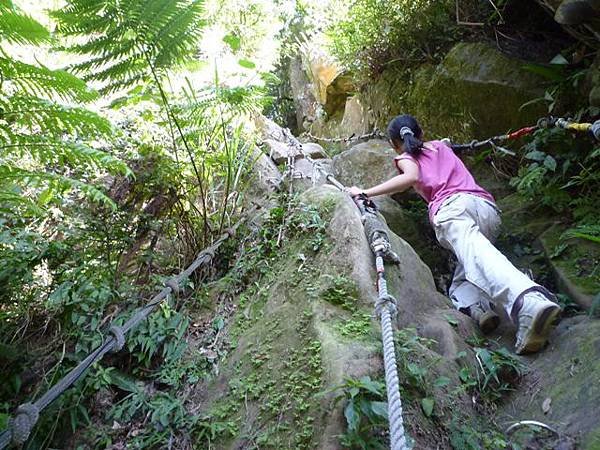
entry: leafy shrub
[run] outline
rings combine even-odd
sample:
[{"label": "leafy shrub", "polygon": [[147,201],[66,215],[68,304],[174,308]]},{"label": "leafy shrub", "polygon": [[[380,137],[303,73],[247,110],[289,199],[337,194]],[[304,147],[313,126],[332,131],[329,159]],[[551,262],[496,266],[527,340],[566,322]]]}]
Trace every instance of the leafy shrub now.
[{"label": "leafy shrub", "polygon": [[347,431],[341,437],[340,441],[344,447],[366,449],[381,449],[385,448],[382,432],[387,427],[387,405],[385,391],[385,385],[382,381],[372,380],[368,375],[358,379],[347,378],[345,383],[334,389],[340,391],[335,401],[346,400],[344,414],[347,425]]},{"label": "leafy shrub", "polygon": [[109,140],[114,130],[106,119],[82,106],[98,97],[82,80],[63,70],[52,70],[39,64],[28,64],[12,56],[7,49],[11,44],[36,46],[52,42],[49,31],[16,7],[9,1],[0,2],[0,34],[3,38],[0,61],[0,71],[2,80],[0,84],[0,152],[0,210],[5,212],[18,207],[20,214],[43,216],[45,207],[61,203],[68,191],[75,190],[98,202],[115,206],[102,191],[86,181],[101,171],[129,174],[129,169],[122,161],[92,145],[92,141]]},{"label": "leafy shrub", "polygon": [[396,0],[391,2],[383,0],[357,0],[350,5],[346,19],[333,21],[328,30],[333,54],[349,69],[360,76],[365,77],[382,72],[385,65],[395,60],[408,64],[412,64],[439,58],[442,50],[448,43],[454,40],[454,18],[451,12],[454,2],[447,0]]},{"label": "leafy shrub", "polygon": [[598,187],[600,182],[600,148],[593,146],[581,139],[574,140],[563,130],[555,128],[539,130],[535,133],[533,139],[523,147],[524,153],[522,163],[529,163],[521,166],[516,177],[511,180],[511,185],[517,188],[518,192],[529,198],[534,199],[558,212],[567,213],[574,219],[583,224],[594,224],[597,220]]}]

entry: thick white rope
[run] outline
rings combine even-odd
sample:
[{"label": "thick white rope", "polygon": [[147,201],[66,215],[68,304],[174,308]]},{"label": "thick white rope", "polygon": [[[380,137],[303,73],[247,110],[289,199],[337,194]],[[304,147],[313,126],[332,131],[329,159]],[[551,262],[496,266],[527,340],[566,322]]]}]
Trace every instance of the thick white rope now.
[{"label": "thick white rope", "polygon": [[395,299],[388,294],[387,289],[387,284],[383,275],[384,271],[383,257],[376,254],[376,268],[379,275],[378,282],[379,300],[385,302],[380,309],[380,316],[382,332],[385,377],[388,402],[388,415],[390,427],[390,442],[392,450],[408,450],[402,415],[402,404],[399,389],[399,381],[393,335],[392,316],[396,311]]},{"label": "thick white rope", "polygon": [[[378,299],[375,306],[376,314],[380,315],[382,333],[384,364],[388,405],[388,417],[390,429],[390,445],[392,450],[411,450],[407,442],[402,415],[402,405],[399,388],[399,381],[393,336],[392,317],[398,312],[395,298],[388,293],[386,281],[384,277],[384,256],[388,255],[394,262],[398,262],[397,257],[389,250],[389,242],[386,238],[382,241],[381,237],[369,243],[375,256],[375,264],[378,276]],[[288,130],[284,130],[284,135],[288,140],[288,144],[293,147],[306,159],[313,164],[313,168],[321,172],[330,183],[340,190],[344,192],[346,188],[330,174],[317,162],[304,153],[300,142]],[[368,236],[370,241],[374,236]]]}]

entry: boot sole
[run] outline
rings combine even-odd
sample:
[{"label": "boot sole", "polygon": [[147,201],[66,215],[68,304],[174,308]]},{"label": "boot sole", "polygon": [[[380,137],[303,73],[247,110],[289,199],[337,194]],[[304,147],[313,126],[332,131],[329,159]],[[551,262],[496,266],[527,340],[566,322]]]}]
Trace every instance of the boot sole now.
[{"label": "boot sole", "polygon": [[500,321],[500,317],[493,312],[488,312],[484,314],[479,322],[480,329],[484,334],[488,334],[495,330],[499,325]]},{"label": "boot sole", "polygon": [[551,305],[539,311],[533,321],[529,335],[524,340],[525,344],[520,348],[516,350],[517,354],[533,353],[538,351],[543,348],[546,343],[551,330],[552,324],[562,309],[557,305]]}]

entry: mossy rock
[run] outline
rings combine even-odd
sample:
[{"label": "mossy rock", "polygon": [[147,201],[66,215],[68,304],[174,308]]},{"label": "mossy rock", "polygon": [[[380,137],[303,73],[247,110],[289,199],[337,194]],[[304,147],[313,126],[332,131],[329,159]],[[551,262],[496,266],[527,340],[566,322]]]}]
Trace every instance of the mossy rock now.
[{"label": "mossy rock", "polygon": [[504,55],[491,46],[481,43],[460,43],[451,50],[439,66],[424,66],[415,74],[413,87],[408,98],[407,110],[419,118],[430,138],[451,136],[455,139],[469,140],[475,138],[482,138],[496,135],[534,123],[547,113],[544,105],[538,102],[522,107],[526,102],[543,96],[545,80],[523,68],[525,62]]},{"label": "mossy rock", "polygon": [[[574,301],[585,309],[591,309],[595,295],[600,294],[600,274],[597,269],[600,258],[600,248],[598,244],[580,239],[572,239],[568,241],[561,241],[561,236],[565,230],[565,226],[556,225],[549,229],[540,236],[540,241],[550,264],[555,274],[558,286],[564,292]],[[564,249],[559,248],[564,245]]]},{"label": "mossy rock", "polygon": [[504,229],[511,234],[527,235],[535,238],[543,234],[547,229],[560,222],[560,218],[554,213],[541,207],[538,202],[528,199],[517,193],[513,193],[500,198],[496,198],[498,206],[502,212],[502,220]]},{"label": "mossy rock", "polygon": [[393,159],[397,155],[387,142],[383,140],[369,140],[369,141],[357,144],[333,158],[333,174],[342,184],[350,186],[354,185],[365,188],[368,188],[387,180],[392,177],[398,174],[397,170],[394,166]]},{"label": "mossy rock", "polygon": [[[499,410],[499,420],[507,424],[525,420],[537,420],[549,425],[556,429],[561,433],[578,439],[582,449],[600,449],[600,424],[598,420],[597,409],[600,401],[600,322],[580,315],[572,318],[563,320],[551,336],[550,346],[541,353],[525,358],[530,369],[518,391],[513,393]],[[545,413],[541,405],[550,398],[550,410]]]},{"label": "mossy rock", "polygon": [[358,96],[368,111],[368,115],[367,119],[370,124],[382,130],[386,130],[388,123],[394,116],[405,113],[411,113],[407,108],[406,98],[412,88],[411,77],[411,73],[412,69],[408,69],[404,64],[398,63],[391,63],[381,75],[370,83],[362,87],[360,94]]},{"label": "mossy rock", "polygon": [[[320,186],[302,193],[302,202],[328,214],[327,237],[321,251],[310,253],[310,236],[289,236],[279,259],[257,287],[249,289],[232,322],[233,326],[223,331],[236,340],[234,351],[219,364],[219,374],[215,379],[195,388],[191,401],[205,418],[190,432],[200,446],[208,433],[217,430],[210,440],[214,449],[250,448],[253,444],[263,448],[342,449],[339,436],[345,432],[344,402],[334,402],[336,386],[343,384],[346,377],[357,378],[367,375],[374,378],[382,377],[381,337],[377,319],[370,319],[377,294],[372,253],[366,240],[358,211],[349,197],[328,186]],[[457,313],[457,329],[443,315],[449,312],[449,301],[437,292],[430,272],[407,242],[390,232],[392,247],[402,260],[399,265],[388,265],[386,269],[389,290],[398,300],[397,330],[410,327],[436,337],[436,349],[423,349],[423,355],[415,353],[416,362],[423,358],[429,361],[431,383],[440,375],[457,384],[459,367],[454,358],[464,348],[463,337],[473,332],[469,318]],[[405,400],[405,407],[413,418],[407,426],[408,431],[424,449],[443,439],[443,429],[421,412],[420,397],[408,396]],[[435,401],[437,415],[457,404],[444,394],[450,387],[429,390]],[[470,401],[466,397],[463,403],[467,409]]]}]

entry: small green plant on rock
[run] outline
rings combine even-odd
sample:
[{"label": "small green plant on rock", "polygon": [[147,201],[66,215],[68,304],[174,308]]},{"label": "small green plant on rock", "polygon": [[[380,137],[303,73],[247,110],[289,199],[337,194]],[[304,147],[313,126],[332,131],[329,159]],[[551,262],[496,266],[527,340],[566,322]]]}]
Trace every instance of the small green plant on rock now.
[{"label": "small green plant on rock", "polygon": [[328,286],[321,295],[324,300],[334,305],[350,310],[353,306],[357,297],[356,288],[355,283],[344,275],[332,275],[326,274],[321,277],[328,282]]},{"label": "small green plant on rock", "polygon": [[368,337],[372,332],[371,316],[372,315],[360,312],[356,312],[352,314],[351,318],[347,319],[335,324],[334,327],[343,337],[362,338]]},{"label": "small green plant on rock", "polygon": [[[494,404],[504,397],[504,395],[513,389],[525,371],[525,366],[508,351],[504,348],[497,350],[491,350],[484,348],[474,348],[476,363],[473,368],[471,364],[463,366],[459,373],[459,377],[462,383],[462,388],[472,393],[485,404],[490,406]],[[464,351],[460,356],[467,356]]]},{"label": "small green plant on rock", "polygon": [[347,425],[347,431],[341,437],[340,442],[344,447],[365,449],[385,449],[385,431],[387,424],[387,404],[385,394],[385,385],[382,381],[372,380],[368,375],[359,379],[347,378],[345,383],[334,389],[340,392],[336,399],[336,403],[343,399],[346,403],[344,414]]},{"label": "small green plant on rock", "polygon": [[[508,443],[504,435],[494,430],[490,430],[488,425],[484,427],[478,426],[474,423],[464,423],[458,424],[454,420],[450,426],[450,432],[449,437],[452,448],[458,450],[499,450],[508,448]],[[480,430],[485,429],[485,431]]]}]

